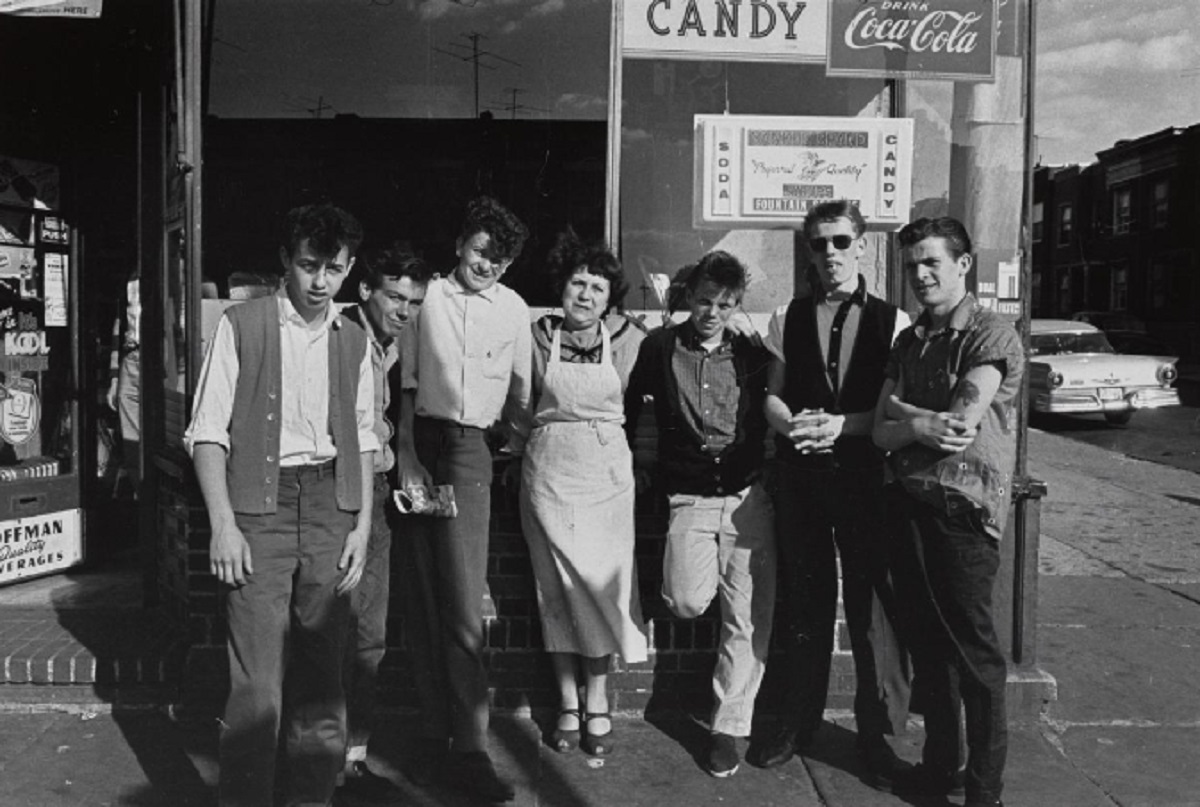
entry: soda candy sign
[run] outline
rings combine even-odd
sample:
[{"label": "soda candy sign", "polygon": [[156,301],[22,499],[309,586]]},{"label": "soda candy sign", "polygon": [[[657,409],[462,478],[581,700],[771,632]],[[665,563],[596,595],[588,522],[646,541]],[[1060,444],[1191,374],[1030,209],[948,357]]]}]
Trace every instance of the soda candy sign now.
[{"label": "soda candy sign", "polygon": [[694,226],[720,228],[798,227],[809,209],[825,200],[846,199],[856,202],[868,224],[881,229],[897,228],[907,220],[911,194],[913,124],[910,118],[848,118],[779,116],[696,115],[696,194],[693,207]]},{"label": "soda candy sign", "polygon": [[625,0],[621,5],[622,55],[627,58],[699,59],[756,62],[825,62],[828,0]]},{"label": "soda candy sign", "polygon": [[997,28],[997,0],[830,0],[829,42],[826,74],[832,76],[944,79],[989,82],[994,80]]}]

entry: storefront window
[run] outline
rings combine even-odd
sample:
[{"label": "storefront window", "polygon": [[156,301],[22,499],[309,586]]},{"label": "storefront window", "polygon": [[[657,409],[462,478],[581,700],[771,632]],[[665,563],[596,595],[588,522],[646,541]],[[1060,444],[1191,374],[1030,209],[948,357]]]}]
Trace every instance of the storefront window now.
[{"label": "storefront window", "polygon": [[70,290],[72,230],[62,216],[50,211],[58,202],[58,170],[50,165],[0,155],[0,329],[3,335],[3,349],[0,355],[0,484],[64,475],[74,472],[74,414],[75,364],[74,313]]}]

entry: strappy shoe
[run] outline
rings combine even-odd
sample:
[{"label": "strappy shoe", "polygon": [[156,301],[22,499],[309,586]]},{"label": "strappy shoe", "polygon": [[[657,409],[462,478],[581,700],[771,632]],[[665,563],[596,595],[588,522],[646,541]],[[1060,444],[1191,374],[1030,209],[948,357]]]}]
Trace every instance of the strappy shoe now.
[{"label": "strappy shoe", "polygon": [[[583,724],[584,732],[580,744],[585,752],[593,756],[605,756],[611,753],[615,746],[611,724],[611,713],[606,711],[601,713],[584,713],[583,718]],[[603,734],[595,734],[590,731],[590,722],[597,719],[607,719],[610,723],[610,730]]]},{"label": "strappy shoe", "polygon": [[[568,753],[576,748],[580,743],[580,737],[581,733],[579,728],[571,730],[556,726],[551,735],[551,746],[557,753]],[[559,711],[558,718],[559,722],[565,716],[573,716],[579,724],[583,722],[579,708],[566,708]]]}]

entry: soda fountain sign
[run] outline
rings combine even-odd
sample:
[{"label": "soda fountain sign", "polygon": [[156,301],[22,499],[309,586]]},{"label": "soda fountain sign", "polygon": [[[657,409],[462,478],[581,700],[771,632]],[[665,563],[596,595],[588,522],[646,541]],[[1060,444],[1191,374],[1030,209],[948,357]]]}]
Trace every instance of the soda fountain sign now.
[{"label": "soda fountain sign", "polygon": [[869,225],[878,229],[896,229],[907,221],[911,194],[913,138],[913,120],[905,118],[852,118],[781,116],[695,115],[695,160],[696,192],[693,205],[693,225],[704,228],[796,228],[815,204],[843,198],[856,203]]},{"label": "soda fountain sign", "polygon": [[987,82],[994,80],[997,31],[997,0],[830,0],[828,35],[827,76],[942,79]]}]

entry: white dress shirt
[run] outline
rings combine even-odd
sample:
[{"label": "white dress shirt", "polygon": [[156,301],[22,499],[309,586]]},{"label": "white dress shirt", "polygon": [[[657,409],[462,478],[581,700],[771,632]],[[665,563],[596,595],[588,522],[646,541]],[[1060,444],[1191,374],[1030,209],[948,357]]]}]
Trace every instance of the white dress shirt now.
[{"label": "white dress shirt", "polygon": [[[336,306],[330,305],[320,326],[314,330],[296,311],[282,288],[277,294],[281,343],[281,398],[280,467],[289,467],[323,462],[337,455],[328,427],[329,377],[329,330],[338,315]],[[229,428],[240,367],[234,334],[228,316],[223,316],[219,322],[201,370],[191,423],[184,435],[185,446],[190,455],[198,442],[218,443],[229,451]],[[374,431],[374,382],[370,349],[366,350],[360,365],[355,404],[359,448],[361,452],[378,450],[378,440]]]},{"label": "white dress shirt", "polygon": [[401,389],[416,390],[415,414],[486,429],[502,417],[507,403],[510,408],[506,420],[513,429],[530,402],[532,351],[531,319],[528,307],[518,294],[499,282],[483,292],[473,293],[464,289],[452,276],[431,280],[421,312],[401,336]]}]

